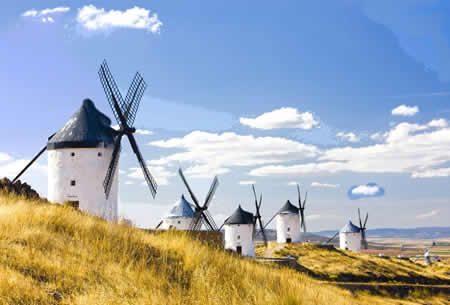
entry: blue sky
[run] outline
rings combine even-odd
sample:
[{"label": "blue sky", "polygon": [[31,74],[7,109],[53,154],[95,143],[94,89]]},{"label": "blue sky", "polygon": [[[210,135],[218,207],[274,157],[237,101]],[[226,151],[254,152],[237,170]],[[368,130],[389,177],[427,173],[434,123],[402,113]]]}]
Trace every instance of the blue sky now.
[{"label": "blue sky", "polygon": [[[122,92],[126,91],[135,72],[140,71],[149,85],[136,118],[136,127],[150,132],[136,135],[142,151],[160,186],[157,197],[154,201],[145,187],[129,145],[125,142],[120,167],[120,212],[141,226],[153,226],[185,189],[176,173],[178,166],[182,166],[198,197],[204,197],[214,174],[219,174],[220,185],[210,209],[219,224],[240,204],[254,211],[250,183],[255,182],[258,191],[263,191],[263,215],[267,220],[287,199],[296,200],[295,181],[308,193],[307,214],[308,228],[314,231],[342,227],[350,217],[355,219],[358,207],[370,214],[369,227],[447,226],[450,213],[450,129],[447,124],[450,118],[450,3],[443,1],[291,1],[275,2],[209,1],[59,1],[9,1],[0,5],[0,86],[2,110],[0,116],[0,176],[11,176],[45,144],[46,138],[65,124],[87,96],[103,111],[112,117],[97,74],[100,63],[106,58]],[[24,177],[45,196],[47,190],[45,155]]]}]

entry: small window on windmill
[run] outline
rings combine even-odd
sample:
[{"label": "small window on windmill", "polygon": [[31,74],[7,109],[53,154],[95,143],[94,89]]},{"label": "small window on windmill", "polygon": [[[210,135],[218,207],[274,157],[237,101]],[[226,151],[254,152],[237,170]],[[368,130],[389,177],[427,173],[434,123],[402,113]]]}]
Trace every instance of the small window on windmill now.
[{"label": "small window on windmill", "polygon": [[287,232],[290,232],[290,227],[288,227],[287,230]]},{"label": "small window on windmill", "polygon": [[181,221],[176,222],[179,224],[181,224]]},{"label": "small window on windmill", "polygon": [[237,235],[237,239],[239,240],[240,239],[240,235]]},{"label": "small window on windmill", "polygon": [[75,156],[75,152],[71,152],[71,157],[74,157]]},{"label": "small window on windmill", "polygon": [[102,156],[102,152],[98,152],[98,157],[101,157]]},{"label": "small window on windmill", "polygon": [[71,180],[70,183],[71,186],[75,186],[76,185],[76,181],[75,180]]}]

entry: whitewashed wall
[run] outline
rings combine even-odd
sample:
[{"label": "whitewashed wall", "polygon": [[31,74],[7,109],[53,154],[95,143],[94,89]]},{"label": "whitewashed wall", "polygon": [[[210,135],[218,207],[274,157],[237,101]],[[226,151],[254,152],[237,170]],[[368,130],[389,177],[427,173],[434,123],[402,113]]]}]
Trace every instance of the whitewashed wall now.
[{"label": "whitewashed wall", "polygon": [[339,234],[340,242],[340,248],[344,250],[349,250],[357,252],[360,252],[361,248],[361,233],[341,233]]},{"label": "whitewashed wall", "polygon": [[298,214],[279,214],[277,217],[277,243],[286,243],[287,238],[291,238],[292,243],[300,243],[300,218]]},{"label": "whitewashed wall", "polygon": [[[118,167],[114,176],[110,194],[107,200],[105,196],[103,183],[111,159],[113,148],[63,148],[65,149],[48,150],[48,201],[56,203],[62,203],[66,201],[79,201],[79,206],[80,210],[85,211],[91,214],[110,220],[116,220],[118,207]],[[71,186],[71,180],[75,180],[76,186]],[[74,156],[70,155],[75,152]]]},{"label": "whitewashed wall", "polygon": [[170,218],[167,218],[163,219],[163,223],[161,224],[160,229],[168,229],[170,228],[178,230],[189,230],[190,226],[192,222],[193,218],[183,217],[174,217]]},{"label": "whitewashed wall", "polygon": [[236,252],[237,246],[242,246],[242,255],[247,256],[254,256],[255,254],[254,250],[253,235],[253,224],[235,224],[231,225],[224,225],[225,237],[225,248]]}]

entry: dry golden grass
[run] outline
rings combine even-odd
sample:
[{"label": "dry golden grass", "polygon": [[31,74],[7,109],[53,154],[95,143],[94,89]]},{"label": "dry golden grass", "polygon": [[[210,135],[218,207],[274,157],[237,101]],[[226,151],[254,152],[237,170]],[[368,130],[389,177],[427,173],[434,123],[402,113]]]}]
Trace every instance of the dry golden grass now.
[{"label": "dry golden grass", "polygon": [[431,266],[426,266],[409,261],[396,258],[397,257],[382,258],[372,255],[357,253],[350,251],[343,251],[339,249],[332,250],[318,246],[307,244],[298,245],[290,244],[275,252],[275,256],[279,256],[283,257],[289,255],[298,258],[299,263],[324,279],[340,281],[346,279],[365,282],[370,281],[385,281],[407,283],[450,284],[450,268],[448,264],[444,263],[436,263]]},{"label": "dry golden grass", "polygon": [[[320,283],[303,274],[290,270],[260,265],[248,259],[242,259],[202,244],[179,232],[169,232],[165,234],[153,235],[126,225],[116,225],[76,211],[69,207],[48,204],[42,201],[29,201],[14,196],[0,195],[0,304],[199,304],[203,305],[242,304],[276,304],[283,305],[306,304],[420,304],[420,302],[401,301],[397,299],[375,297],[363,294],[356,296],[345,290]],[[439,298],[431,304],[443,304]]]}]

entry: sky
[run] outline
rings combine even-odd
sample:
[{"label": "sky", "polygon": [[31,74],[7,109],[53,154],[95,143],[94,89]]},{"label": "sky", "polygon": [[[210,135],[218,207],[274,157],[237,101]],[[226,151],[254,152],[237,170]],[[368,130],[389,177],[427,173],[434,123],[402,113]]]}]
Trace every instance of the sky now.
[{"label": "sky", "polygon": [[[369,213],[368,228],[438,226],[449,226],[450,209],[450,2],[437,0],[373,1],[362,0],[257,2],[229,1],[86,1],[43,0],[39,1],[3,1],[0,6],[0,176],[13,177],[46,143],[47,137],[60,129],[79,108],[84,97],[92,99],[98,108],[114,119],[96,72],[105,58],[124,96],[136,70],[141,73],[148,85],[135,121],[139,146],[159,186],[156,199],[152,198],[129,145],[124,138],[120,164],[119,213],[141,227],[154,227],[171,206],[186,190],[176,171],[182,167],[197,197],[204,199],[214,176],[218,175],[220,184],[209,210],[219,225],[241,204],[245,210],[255,211],[251,183],[263,194],[262,215],[266,221],[289,199],[298,205],[296,182],[308,194],[306,209],[308,230],[315,231],[341,228],[350,219],[357,221],[357,209]],[[22,178],[45,196],[47,192],[47,157],[45,153]]]}]

